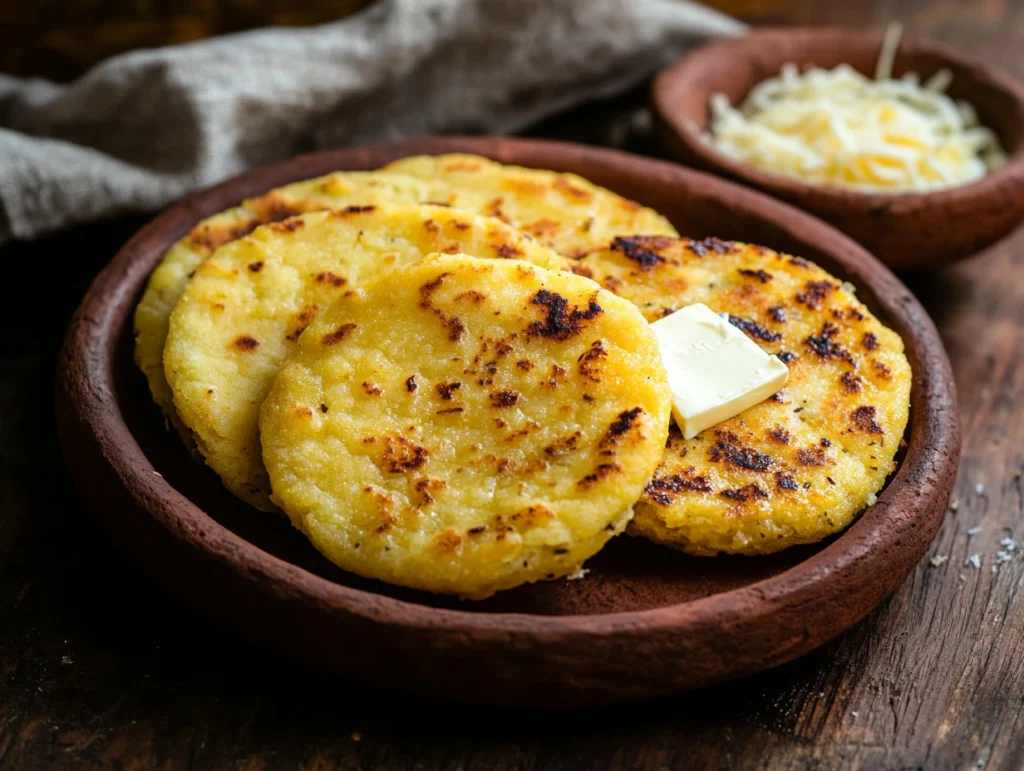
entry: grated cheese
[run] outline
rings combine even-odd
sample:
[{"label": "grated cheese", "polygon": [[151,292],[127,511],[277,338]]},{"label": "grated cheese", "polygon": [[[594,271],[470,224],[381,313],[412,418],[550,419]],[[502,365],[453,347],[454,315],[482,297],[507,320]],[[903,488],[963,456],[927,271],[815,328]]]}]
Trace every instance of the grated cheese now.
[{"label": "grated cheese", "polygon": [[883,43],[873,81],[844,63],[830,70],[811,68],[802,73],[794,63],[784,65],[779,75],[756,85],[737,110],[722,93],[710,99],[711,123],[705,139],[730,158],[777,174],[868,191],[926,191],[967,184],[1004,164],[1006,157],[994,132],[980,125],[972,105],[955,101],[944,93],[953,78],[948,70],[939,70],[921,86],[917,73],[908,73],[897,79],[890,77],[901,32],[899,25],[891,25]]}]

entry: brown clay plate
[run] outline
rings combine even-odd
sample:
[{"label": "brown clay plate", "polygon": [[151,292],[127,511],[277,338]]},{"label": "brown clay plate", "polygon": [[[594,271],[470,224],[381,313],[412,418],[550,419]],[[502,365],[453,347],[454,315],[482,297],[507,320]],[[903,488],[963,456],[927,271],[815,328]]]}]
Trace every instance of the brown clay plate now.
[{"label": "brown clay plate", "polygon": [[[925,553],[941,522],[954,480],[960,448],[955,386],[939,337],[925,311],[898,279],[854,242],[810,216],[753,191],[671,164],[600,149],[553,142],[497,138],[433,138],[317,153],[244,174],[174,205],[135,235],[96,279],[74,317],[61,356],[56,410],[65,458],[81,494],[112,539],[136,565],[193,608],[258,645],[282,652],[313,668],[428,697],[491,703],[546,706],[609,703],[643,699],[744,675],[796,658],[850,627],[893,591]],[[859,287],[859,297],[904,338],[914,372],[913,403],[903,464],[876,503],[851,528],[829,541],[767,557],[698,559],[630,537],[619,537],[587,564],[592,572],[583,580],[539,583],[475,603],[403,590],[347,574],[321,558],[283,518],[249,509],[226,492],[211,472],[196,464],[165,426],[132,359],[131,314],[151,270],[168,247],[200,219],[275,186],[341,169],[371,169],[408,154],[473,152],[509,163],[574,172],[665,213],[684,235],[748,240],[808,257]]]}]

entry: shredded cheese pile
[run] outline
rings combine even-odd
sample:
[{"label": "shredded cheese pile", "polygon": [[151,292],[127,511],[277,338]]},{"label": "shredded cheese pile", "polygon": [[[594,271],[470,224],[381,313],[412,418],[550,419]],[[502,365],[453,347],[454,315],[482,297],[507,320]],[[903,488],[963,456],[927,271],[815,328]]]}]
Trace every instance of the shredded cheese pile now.
[{"label": "shredded cheese pile", "polygon": [[966,184],[980,178],[1006,161],[995,133],[979,124],[974,108],[964,101],[955,102],[944,92],[953,78],[948,70],[941,70],[921,85],[915,72],[893,80],[891,72],[900,33],[898,24],[888,29],[873,81],[844,63],[831,70],[812,68],[800,74],[796,64],[785,64],[779,76],[764,81],[754,88],[738,110],[722,94],[715,94],[710,101],[712,119],[706,140],[729,157],[773,173],[868,191],[927,191]]}]

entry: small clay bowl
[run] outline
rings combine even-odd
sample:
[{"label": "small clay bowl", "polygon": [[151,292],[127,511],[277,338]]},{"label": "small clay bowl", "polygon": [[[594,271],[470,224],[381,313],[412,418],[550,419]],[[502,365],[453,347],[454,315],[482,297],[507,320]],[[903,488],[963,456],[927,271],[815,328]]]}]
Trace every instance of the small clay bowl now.
[{"label": "small clay bowl", "polygon": [[826,28],[771,28],[707,45],[661,73],[653,83],[652,96],[659,139],[666,151],[683,162],[740,181],[815,214],[847,233],[896,271],[938,266],[976,253],[1009,233],[1024,217],[1024,87],[1008,74],[958,53],[942,44],[905,37],[901,40],[893,70],[895,77],[914,70],[923,80],[945,67],[953,73],[950,96],[970,102],[977,110],[981,123],[996,131],[1008,156],[1008,164],[973,184],[935,192],[898,194],[866,193],[774,175],[726,157],[701,138],[710,121],[709,98],[716,93],[725,94],[733,105],[741,103],[754,85],[778,73],[784,63],[832,68],[843,62],[872,77],[884,33]]},{"label": "small clay bowl", "polygon": [[[64,456],[76,484],[95,516],[127,557],[185,603],[251,642],[287,654],[309,667],[424,696],[474,702],[546,706],[599,704],[643,699],[744,675],[798,657],[853,625],[895,588],[925,553],[945,514],[960,451],[955,385],[939,337],[926,312],[896,277],[855,243],[819,220],[749,189],[672,164],[600,149],[553,142],[497,138],[431,138],[318,153],[261,168],[189,197],[157,217],[130,240],[94,282],[70,325],[59,364],[57,415]],[[842,534],[822,543],[761,558],[693,558],[636,538],[618,537],[588,563],[591,573],[581,580],[545,582],[500,593],[487,601],[473,602],[409,591],[353,576],[326,562],[282,517],[250,509],[227,493],[211,471],[196,463],[163,422],[132,359],[132,313],[149,274],[167,249],[199,220],[275,186],[341,169],[373,169],[402,156],[471,152],[509,163],[574,172],[665,213],[685,235],[744,239],[808,257],[858,286],[860,297],[904,338],[915,376],[906,453],[898,472],[873,506]]]}]

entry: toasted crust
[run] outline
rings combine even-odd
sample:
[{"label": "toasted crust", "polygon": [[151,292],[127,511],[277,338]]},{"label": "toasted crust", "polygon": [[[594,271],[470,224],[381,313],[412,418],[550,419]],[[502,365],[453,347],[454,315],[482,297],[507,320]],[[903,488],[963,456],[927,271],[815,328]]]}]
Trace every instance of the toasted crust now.
[{"label": "toasted crust", "polygon": [[145,291],[136,309],[134,317],[135,343],[135,361],[145,375],[153,398],[189,446],[193,446],[187,427],[181,422],[173,408],[173,396],[163,372],[163,354],[171,313],[191,275],[192,271],[220,245],[242,237],[260,224],[245,207],[237,207],[207,219],[171,248],[151,275]]},{"label": "toasted crust", "polygon": [[257,424],[259,407],[281,361],[320,310],[364,281],[435,251],[458,251],[495,259],[514,257],[555,269],[563,268],[565,259],[493,218],[479,217],[437,206],[357,207],[305,214],[259,228],[241,240],[227,244],[199,266],[171,315],[164,356],[165,374],[178,416],[193,436],[200,452],[233,492],[260,509],[270,510],[269,487],[261,459]]},{"label": "toasted crust", "polygon": [[779,355],[790,369],[788,384],[779,395],[688,441],[672,430],[663,461],[636,508],[631,531],[699,556],[719,553],[760,554],[819,540],[846,527],[882,487],[893,465],[908,420],[911,373],[899,336],[882,325],[843,283],[808,261],[756,246],[716,240],[637,237],[616,239],[608,249],[586,256],[573,269],[635,303],[651,321],[697,301],[725,314],[765,351]]},{"label": "toasted crust", "polygon": [[346,570],[414,588],[478,598],[527,582],[569,574],[623,527],[662,453],[669,419],[669,392],[653,335],[636,308],[581,277],[539,269],[522,262],[485,261],[461,256],[437,256],[396,270],[331,306],[301,337],[297,349],[282,368],[264,404],[260,422],[264,456],[277,503],[324,554]]}]

